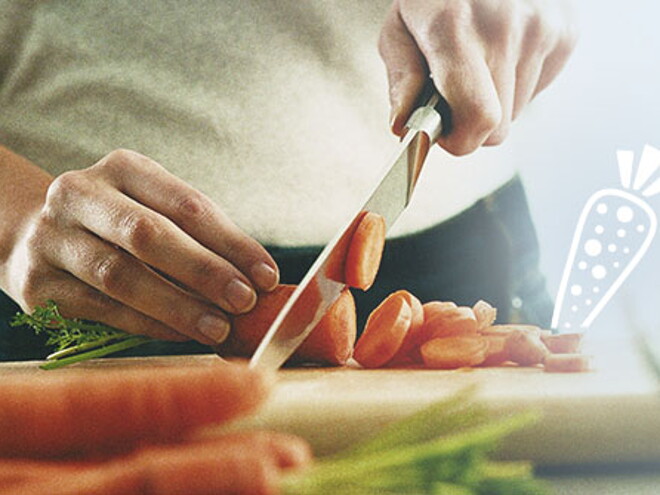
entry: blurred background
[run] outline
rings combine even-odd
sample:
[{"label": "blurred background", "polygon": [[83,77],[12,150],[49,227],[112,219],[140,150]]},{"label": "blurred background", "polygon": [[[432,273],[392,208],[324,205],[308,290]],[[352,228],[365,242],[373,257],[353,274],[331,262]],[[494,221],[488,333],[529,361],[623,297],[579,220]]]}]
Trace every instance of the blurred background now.
[{"label": "blurred background", "polygon": [[[521,168],[542,248],[542,265],[552,294],[556,294],[576,224],[583,206],[591,194],[602,188],[620,187],[616,151],[622,149],[634,150],[636,166],[645,143],[660,149],[660,4],[653,1],[590,1],[575,1],[580,29],[580,38],[573,56],[555,83],[535,101],[514,127],[506,146]],[[635,270],[592,325],[589,334],[612,337],[625,332],[624,304],[632,306],[643,327],[660,336],[660,320],[657,309],[660,305],[660,234]],[[646,200],[660,217],[660,194]]]}]

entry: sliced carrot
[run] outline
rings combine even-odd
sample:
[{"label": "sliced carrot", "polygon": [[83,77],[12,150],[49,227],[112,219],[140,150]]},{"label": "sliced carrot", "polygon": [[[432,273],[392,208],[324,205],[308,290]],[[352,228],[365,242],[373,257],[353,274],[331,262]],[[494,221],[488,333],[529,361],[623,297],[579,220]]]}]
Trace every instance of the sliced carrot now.
[{"label": "sliced carrot", "polygon": [[572,354],[552,354],[546,357],[544,364],[545,371],[550,372],[585,372],[591,370],[591,359],[589,355],[570,353]]},{"label": "sliced carrot", "polygon": [[566,333],[562,334],[557,334],[541,335],[541,338],[544,343],[552,353],[561,354],[567,354],[578,353],[581,347],[583,334],[579,333]]},{"label": "sliced carrot", "polygon": [[527,324],[498,324],[492,325],[478,331],[484,335],[507,335],[517,331],[534,334],[540,336],[543,332],[539,326]]},{"label": "sliced carrot", "polygon": [[364,330],[355,347],[353,355],[354,359],[365,368],[375,368],[383,366],[393,358],[401,347],[412,322],[412,310],[405,295],[400,293],[393,293],[386,298],[368,317]]},{"label": "sliced carrot", "polygon": [[490,366],[498,366],[510,360],[509,352],[506,347],[507,336],[503,335],[483,335],[483,338],[488,342],[488,347],[485,360],[480,365],[485,367]]},{"label": "sliced carrot", "polygon": [[82,455],[88,452],[118,452],[133,448],[137,443],[175,440],[192,429],[203,425],[227,420],[255,409],[266,397],[268,388],[261,374],[244,366],[219,362],[215,365],[160,367],[126,370],[65,370],[61,373],[51,372],[37,376],[6,376],[0,383],[0,395],[3,404],[0,408],[0,457],[54,457]]},{"label": "sliced carrot", "polygon": [[399,350],[388,364],[398,366],[415,362],[413,351],[419,346],[419,342],[421,337],[420,333],[424,322],[424,311],[423,306],[419,299],[409,292],[405,290],[400,290],[393,293],[400,294],[405,298],[411,309],[411,323],[403,342]]},{"label": "sliced carrot", "polygon": [[437,338],[428,341],[421,346],[420,351],[425,365],[430,368],[439,369],[454,369],[462,367],[480,365],[486,358],[488,348],[488,344],[484,338],[475,334],[474,336],[465,336]]},{"label": "sliced carrot", "polygon": [[[346,289],[326,313],[292,357],[290,362],[310,362],[333,365],[345,364],[351,355],[356,335],[356,319],[355,306],[351,292]],[[279,312],[297,286],[288,284],[280,284],[275,290],[260,295],[256,305],[251,311],[234,318],[232,331],[228,339],[222,344],[214,348],[219,355],[249,356],[253,354]],[[313,307],[311,303],[305,306]]]},{"label": "sliced carrot", "polygon": [[524,366],[532,366],[543,363],[543,362],[550,352],[541,339],[539,333],[518,329],[509,333],[506,338],[506,352],[508,352],[510,360]]},{"label": "sliced carrot", "polygon": [[463,335],[476,334],[478,326],[477,320],[472,308],[464,306],[453,306],[440,302],[432,302],[424,304],[424,324],[421,332],[425,340],[429,340],[437,338]]},{"label": "sliced carrot", "polygon": [[479,330],[483,330],[488,327],[494,324],[497,314],[497,310],[487,302],[483,300],[479,300],[472,308],[478,323],[477,328]]},{"label": "sliced carrot", "polygon": [[381,215],[371,212],[367,212],[360,221],[351,239],[346,258],[345,271],[345,281],[348,286],[365,290],[371,287],[376,277],[380,264],[385,243],[386,229],[385,219]]},{"label": "sliced carrot", "polygon": [[349,290],[345,289],[314,329],[301,345],[292,358],[292,362],[306,362],[342,365],[346,363],[352,355],[357,333],[356,308],[353,296]]},{"label": "sliced carrot", "polygon": [[368,212],[362,211],[353,221],[339,240],[327,261],[324,272],[326,277],[338,282],[346,284],[346,260],[353,236],[357,228],[361,221]]}]

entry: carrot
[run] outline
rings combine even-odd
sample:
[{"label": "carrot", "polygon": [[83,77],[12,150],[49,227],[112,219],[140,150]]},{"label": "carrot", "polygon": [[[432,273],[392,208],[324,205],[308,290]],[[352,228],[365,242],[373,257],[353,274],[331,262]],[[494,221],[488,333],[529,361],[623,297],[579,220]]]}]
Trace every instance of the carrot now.
[{"label": "carrot", "polygon": [[583,354],[566,353],[568,354],[551,354],[545,358],[544,366],[545,372],[582,372],[589,371],[591,367],[591,357]]},{"label": "carrot", "polygon": [[[293,355],[290,362],[316,362],[320,364],[345,364],[351,354],[356,335],[356,318],[354,300],[347,288],[329,309],[312,332]],[[236,316],[233,321],[233,327],[229,337],[224,343],[214,348],[221,355],[249,356],[254,352],[278,314],[295,289],[296,285],[280,284],[274,291],[260,294],[256,305],[250,312]],[[304,307],[314,307],[312,301]]]},{"label": "carrot", "polygon": [[414,362],[414,352],[418,346],[421,336],[421,332],[424,321],[424,309],[422,304],[417,297],[405,290],[398,290],[392,294],[399,294],[405,298],[411,309],[411,324],[401,346],[395,355],[388,364],[397,366],[405,364],[409,364]]},{"label": "carrot", "polygon": [[376,277],[380,264],[385,243],[386,227],[385,221],[382,216],[372,212],[367,212],[360,221],[351,239],[346,258],[345,271],[345,281],[348,286],[365,290],[371,287]]},{"label": "carrot", "polygon": [[354,359],[365,368],[375,368],[383,366],[392,359],[401,347],[412,322],[412,310],[404,294],[399,292],[391,294],[381,302],[379,306],[372,311],[367,320],[363,333],[357,342],[353,355]]},{"label": "carrot", "polygon": [[484,335],[508,335],[517,331],[534,334],[540,337],[543,332],[540,327],[535,325],[523,324],[499,324],[495,325],[491,325],[478,331]]},{"label": "carrot", "polygon": [[477,320],[477,329],[482,330],[494,324],[497,314],[497,310],[487,302],[480,299],[472,308],[474,313]]},{"label": "carrot", "polygon": [[509,352],[506,347],[507,336],[502,335],[482,335],[488,344],[488,347],[485,360],[479,365],[484,367],[491,366],[498,366],[510,360]]},{"label": "carrot", "polygon": [[188,442],[169,445],[143,447],[127,455],[104,459],[81,462],[61,462],[29,460],[0,461],[0,486],[4,495],[34,495],[46,493],[53,495],[80,493],[88,495],[123,495],[145,493],[160,495],[179,493],[189,494],[226,493],[252,495],[267,495],[276,493],[282,472],[289,469],[301,467],[310,462],[311,456],[308,445],[302,439],[289,435],[267,432],[246,432],[227,434],[200,442]]},{"label": "carrot", "polygon": [[581,347],[582,339],[582,333],[564,333],[562,334],[557,334],[541,335],[541,339],[551,352],[557,354],[578,353]]},{"label": "carrot", "polygon": [[485,360],[488,349],[488,344],[484,338],[475,334],[474,336],[460,336],[437,338],[428,341],[421,346],[420,351],[425,365],[430,368],[439,369],[452,369],[469,366],[477,366]]},{"label": "carrot", "polygon": [[326,277],[335,281],[346,284],[346,260],[353,236],[361,221],[368,212],[362,211],[353,221],[344,233],[331,253],[324,270]]},{"label": "carrot", "polygon": [[293,357],[292,362],[311,362],[342,365],[346,363],[352,354],[357,334],[356,309],[354,298],[349,290],[345,289],[341,293],[337,300],[323,317],[311,333],[301,345]]},{"label": "carrot", "polygon": [[472,308],[464,306],[457,307],[454,303],[447,303],[435,301],[424,304],[424,323],[422,331],[421,329],[422,338],[426,340],[437,338],[463,335],[476,334],[478,326],[477,320]]},{"label": "carrot", "polygon": [[265,399],[268,389],[262,375],[244,366],[226,363],[219,363],[214,365],[196,366],[158,367],[136,370],[72,370],[61,373],[50,372],[39,376],[7,376],[0,383],[0,395],[2,402],[0,409],[0,456],[56,457],[81,455],[90,451],[107,453],[127,450],[139,442],[170,441],[199,426],[224,421],[253,410]]},{"label": "carrot", "polygon": [[551,353],[540,338],[540,334],[533,331],[527,331],[520,329],[511,331],[506,338],[505,350],[509,355],[509,359],[523,366],[532,366],[543,363],[544,359]]}]

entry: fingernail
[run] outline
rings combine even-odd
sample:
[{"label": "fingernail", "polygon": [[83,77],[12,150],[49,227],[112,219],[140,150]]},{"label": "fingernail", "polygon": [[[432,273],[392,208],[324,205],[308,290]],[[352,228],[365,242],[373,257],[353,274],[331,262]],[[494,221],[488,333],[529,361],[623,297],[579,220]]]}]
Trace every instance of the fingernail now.
[{"label": "fingernail", "polygon": [[400,136],[402,132],[403,120],[401,113],[401,110],[399,106],[395,106],[391,108],[390,117],[390,129],[393,134]]},{"label": "fingernail", "polygon": [[236,312],[244,312],[250,310],[256,302],[256,294],[254,290],[245,283],[239,279],[233,279],[226,287],[226,291],[225,296]]},{"label": "fingernail", "polygon": [[254,281],[264,290],[270,290],[277,286],[279,279],[279,273],[271,266],[265,262],[261,262],[256,264],[252,267],[251,274]]},{"label": "fingernail", "polygon": [[213,313],[208,313],[200,318],[197,327],[198,331],[216,343],[221,343],[227,338],[230,328],[229,322],[225,319]]}]

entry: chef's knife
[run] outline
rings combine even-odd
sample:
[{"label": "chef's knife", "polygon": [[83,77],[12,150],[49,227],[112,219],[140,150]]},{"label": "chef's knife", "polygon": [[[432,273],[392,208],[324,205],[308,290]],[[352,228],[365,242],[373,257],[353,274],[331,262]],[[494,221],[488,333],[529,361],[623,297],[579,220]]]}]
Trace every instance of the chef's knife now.
[{"label": "chef's knife", "polygon": [[253,355],[250,365],[273,369],[279,368],[293,353],[304,340],[344,289],[343,272],[335,274],[335,267],[343,264],[348,246],[346,241],[364,212],[374,212],[384,217],[388,231],[409,203],[422,166],[430,147],[443,131],[443,115],[448,115],[446,101],[432,88],[423,98],[424,104],[414,111],[405,126],[407,130],[395,155],[380,177],[376,186],[348,224],[344,226],[325,247],[279,313]]}]

